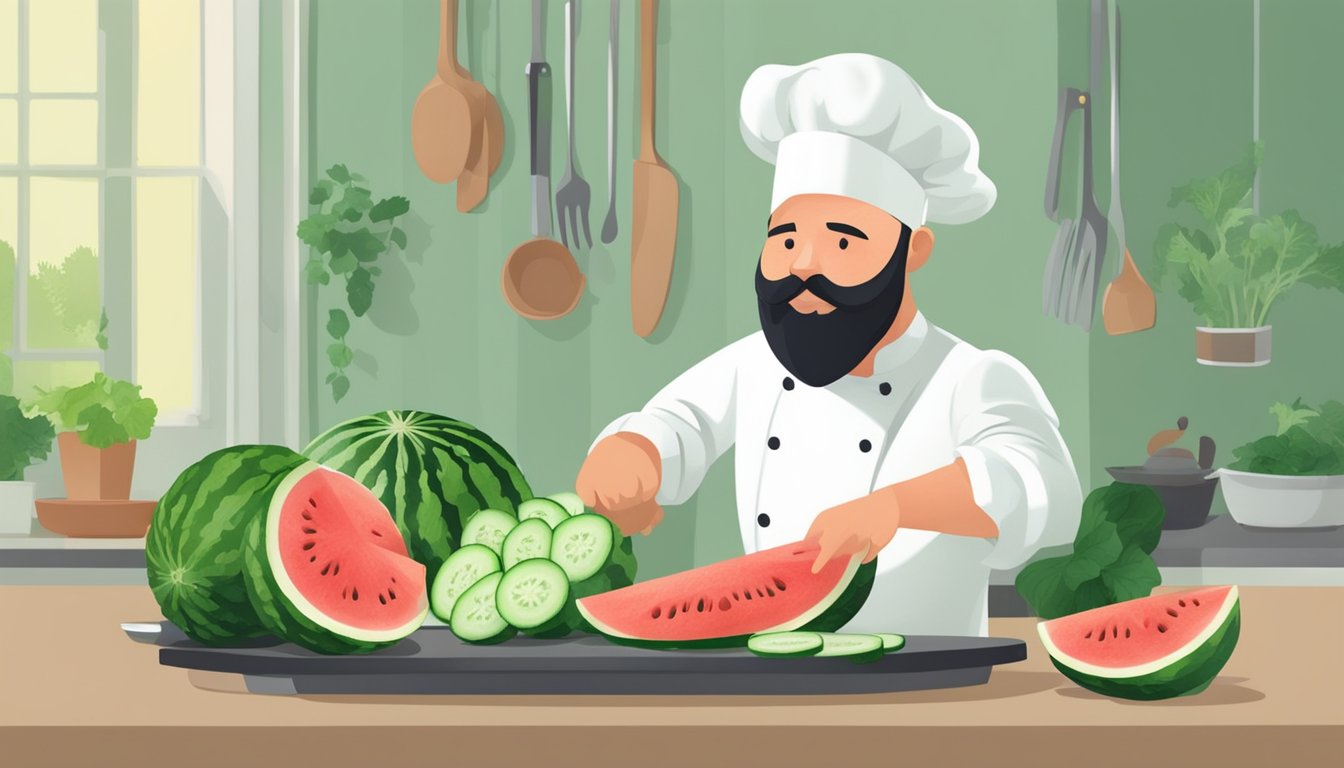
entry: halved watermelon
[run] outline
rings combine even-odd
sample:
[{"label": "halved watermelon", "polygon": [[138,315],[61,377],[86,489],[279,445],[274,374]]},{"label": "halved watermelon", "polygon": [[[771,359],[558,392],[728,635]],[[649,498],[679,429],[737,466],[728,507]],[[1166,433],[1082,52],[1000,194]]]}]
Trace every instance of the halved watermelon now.
[{"label": "halved watermelon", "polygon": [[1240,612],[1237,586],[1216,586],[1180,591],[1118,603],[1039,623],[1039,635],[1055,666],[1078,685],[1101,694],[1128,699],[1151,700],[1199,693],[1211,683],[1233,652],[1239,636]]},{"label": "halved watermelon", "polygon": [[421,626],[428,613],[424,566],[409,556],[406,544],[386,507],[372,492],[348,476],[307,461],[281,482],[267,510],[250,523],[244,550],[244,573],[252,604],[264,625],[283,639],[322,653],[366,652],[396,642]]},{"label": "halved watermelon", "polygon": [[761,551],[581,599],[576,604],[581,615],[592,627],[615,642],[665,648],[719,647],[743,645],[752,634],[793,630],[836,631],[856,615],[872,587],[876,562],[861,566],[862,555],[833,558],[816,575],[810,571],[820,549],[815,543],[796,543]]}]

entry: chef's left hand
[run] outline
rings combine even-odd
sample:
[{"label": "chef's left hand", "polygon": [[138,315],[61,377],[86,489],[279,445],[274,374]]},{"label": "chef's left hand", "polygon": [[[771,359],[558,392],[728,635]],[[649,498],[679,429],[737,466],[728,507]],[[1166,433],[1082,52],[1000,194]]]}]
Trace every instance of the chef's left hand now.
[{"label": "chef's left hand", "polygon": [[900,508],[892,494],[879,491],[825,510],[816,517],[805,539],[820,544],[820,552],[811,569],[816,574],[831,558],[867,551],[862,563],[869,563],[891,541],[900,526]]}]

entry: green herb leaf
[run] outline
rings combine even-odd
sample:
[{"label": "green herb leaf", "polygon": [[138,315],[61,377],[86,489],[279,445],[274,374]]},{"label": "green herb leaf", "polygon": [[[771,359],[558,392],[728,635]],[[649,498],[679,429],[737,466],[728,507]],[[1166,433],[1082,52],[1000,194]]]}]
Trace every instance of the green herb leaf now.
[{"label": "green herb leaf", "polygon": [[353,362],[354,354],[352,349],[343,342],[335,342],[327,346],[327,354],[329,361],[335,369],[343,369],[347,367]]},{"label": "green herb leaf", "polygon": [[328,231],[336,224],[337,218],[334,214],[315,214],[304,219],[297,225],[297,234],[301,241],[313,248],[321,249],[324,244],[323,240],[326,236]]},{"label": "green herb leaf", "polygon": [[1115,524],[1106,519],[1096,520],[1088,531],[1081,530],[1074,544],[1074,550],[1072,561],[1066,568],[1064,574],[1065,585],[1071,589],[1075,589],[1082,583],[1099,575],[1102,568],[1108,566],[1118,558],[1123,548]]},{"label": "green herb leaf", "polygon": [[87,425],[79,434],[81,442],[96,448],[104,448],[129,441],[130,435],[123,425],[117,422],[112,412],[102,405],[95,405],[86,410],[82,415],[82,419]]},{"label": "green herb leaf", "polygon": [[99,349],[106,351],[108,348],[109,341],[106,333],[109,323],[107,314],[105,308],[101,313],[97,334],[95,337],[95,341]]},{"label": "green herb leaf", "polygon": [[346,188],[341,200],[333,205],[332,212],[344,221],[355,222],[360,220],[365,212],[372,208],[371,191],[365,188],[356,186],[351,186]]},{"label": "green herb leaf", "polygon": [[341,164],[336,164],[327,170],[327,174],[335,183],[344,184],[351,182],[351,176],[345,165]]},{"label": "green herb leaf", "polygon": [[320,205],[331,198],[334,187],[333,181],[324,179],[317,182],[310,193],[309,202],[312,205]]},{"label": "green herb leaf", "polygon": [[371,306],[374,288],[373,277],[369,271],[363,267],[357,267],[350,275],[347,282],[347,296],[349,305],[356,317],[363,316]]},{"label": "green herb leaf", "polygon": [[384,243],[367,228],[362,228],[356,231],[347,233],[345,237],[345,245],[358,261],[363,262],[375,261],[385,248]]},{"label": "green herb leaf", "polygon": [[1116,528],[1117,536],[1123,547],[1137,546],[1146,553],[1152,553],[1156,548],[1160,540],[1165,511],[1160,499],[1154,490],[1146,486],[1120,483],[1114,483],[1091,494],[1089,499],[1096,495],[1102,513]]},{"label": "green herb leaf", "polygon": [[304,270],[306,282],[310,284],[328,284],[330,281],[330,275],[322,261],[319,259],[310,259],[305,265]]},{"label": "green herb leaf", "polygon": [[1215,227],[1229,210],[1246,198],[1250,191],[1258,168],[1263,158],[1263,145],[1258,142],[1250,147],[1242,161],[1215,177],[1194,180],[1183,186],[1174,189],[1168,205],[1174,207],[1182,203],[1190,204],[1211,228]]},{"label": "green herb leaf", "polygon": [[347,376],[341,375],[332,380],[331,383],[334,401],[338,402],[348,393],[350,386],[350,382]]},{"label": "green herb leaf", "polygon": [[339,308],[329,309],[329,319],[326,327],[329,335],[335,339],[344,339],[350,328],[350,323],[349,318],[345,311]]},{"label": "green herb leaf", "polygon": [[26,417],[18,399],[4,394],[0,399],[0,481],[21,481],[27,467],[48,457],[55,435],[54,428],[49,420],[41,415]]},{"label": "green herb leaf", "polygon": [[1271,406],[1270,411],[1277,419],[1276,435],[1283,435],[1290,427],[1302,425],[1317,416],[1317,412],[1311,409],[1301,407],[1300,400],[1291,405],[1280,402],[1276,402]]},{"label": "green herb leaf", "polygon": [[407,241],[405,232],[398,227],[393,227],[390,232],[389,238],[392,243],[396,244],[399,249],[405,250]]},{"label": "green herb leaf", "polygon": [[331,257],[330,266],[332,272],[339,275],[346,275],[352,273],[358,267],[358,262],[354,254],[348,250],[344,250],[340,255]]},{"label": "green herb leaf", "polygon": [[1321,249],[1310,270],[1304,273],[1301,279],[1302,282],[1317,288],[1338,290],[1344,293],[1344,244],[1340,244]]},{"label": "green herb leaf", "polygon": [[409,211],[410,204],[407,198],[400,196],[393,196],[379,201],[371,210],[369,216],[372,222],[386,221],[405,214]]},{"label": "green herb leaf", "polygon": [[1111,601],[1118,602],[1148,596],[1154,587],[1161,584],[1160,572],[1150,554],[1137,545],[1126,547],[1117,560],[1102,570],[1101,579],[1110,593]]},{"label": "green herb leaf", "polygon": [[325,383],[329,384],[342,374],[338,370],[334,370],[326,375]]},{"label": "green herb leaf", "polygon": [[1071,560],[1068,556],[1043,559],[1030,563],[1020,571],[1015,581],[1015,587],[1036,615],[1044,619],[1053,619],[1073,612],[1074,591],[1064,585],[1064,572]]}]

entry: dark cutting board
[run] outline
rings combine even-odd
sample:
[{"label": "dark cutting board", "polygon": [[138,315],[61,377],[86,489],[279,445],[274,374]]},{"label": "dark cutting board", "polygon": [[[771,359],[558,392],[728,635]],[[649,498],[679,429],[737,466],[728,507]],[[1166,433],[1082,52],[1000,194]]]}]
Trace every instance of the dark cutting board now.
[{"label": "dark cutting board", "polygon": [[833,694],[890,692],[975,685],[987,682],[992,666],[1026,659],[1026,645],[1019,639],[909,635],[905,648],[871,663],[857,664],[842,658],[759,658],[743,648],[663,651],[615,645],[598,636],[580,635],[558,640],[533,640],[522,636],[498,645],[475,646],[458,641],[445,626],[426,626],[394,645],[372,653],[340,656],[317,654],[291,644],[244,648],[208,648],[185,639],[175,640],[165,631],[159,654],[161,665],[243,675],[250,692],[294,694]]}]

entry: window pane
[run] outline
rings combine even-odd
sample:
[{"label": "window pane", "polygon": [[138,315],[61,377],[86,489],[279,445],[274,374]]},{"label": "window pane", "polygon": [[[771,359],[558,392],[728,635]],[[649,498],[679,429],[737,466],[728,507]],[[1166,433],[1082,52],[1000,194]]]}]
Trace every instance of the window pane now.
[{"label": "window pane", "polygon": [[30,181],[29,269],[27,295],[27,341],[31,348],[95,349],[98,323],[102,308],[100,271],[98,257],[100,217],[99,206],[99,182],[95,179],[62,179],[37,177]]},{"label": "window pane", "polygon": [[137,162],[142,165],[165,165],[194,166],[200,161],[200,36],[198,3],[179,0],[140,0],[138,16],[138,55],[136,131],[137,135]]},{"label": "window pane", "polygon": [[18,163],[18,141],[17,130],[18,126],[17,101],[10,99],[0,99],[0,165],[13,165]]},{"label": "window pane", "polygon": [[63,92],[96,93],[98,84],[98,0],[41,0],[28,3],[29,37],[29,89],[33,92]]},{"label": "window pane", "polygon": [[[13,347],[13,311],[15,298],[15,280],[17,268],[14,245],[17,241],[17,180],[13,178],[0,178],[0,353]],[[4,393],[4,380],[8,369],[0,359],[0,367],[6,367],[0,374],[0,394]]]},{"label": "window pane", "polygon": [[34,99],[30,104],[29,163],[36,165],[96,165],[98,161],[98,103],[94,100],[64,100]]},{"label": "window pane", "polygon": [[87,361],[15,361],[13,365],[13,395],[23,400],[30,398],[34,395],[33,388],[39,387],[45,390],[60,386],[75,386],[88,382],[99,368],[97,362]]},{"label": "window pane", "polygon": [[195,410],[195,374],[198,351],[198,302],[196,250],[197,190],[195,178],[140,178],[135,181],[135,240],[136,382],[142,386],[145,395],[154,399],[161,413]]},{"label": "window pane", "polygon": [[18,89],[17,84],[17,29],[18,25],[17,10],[17,0],[0,0],[0,93],[16,93]]}]

